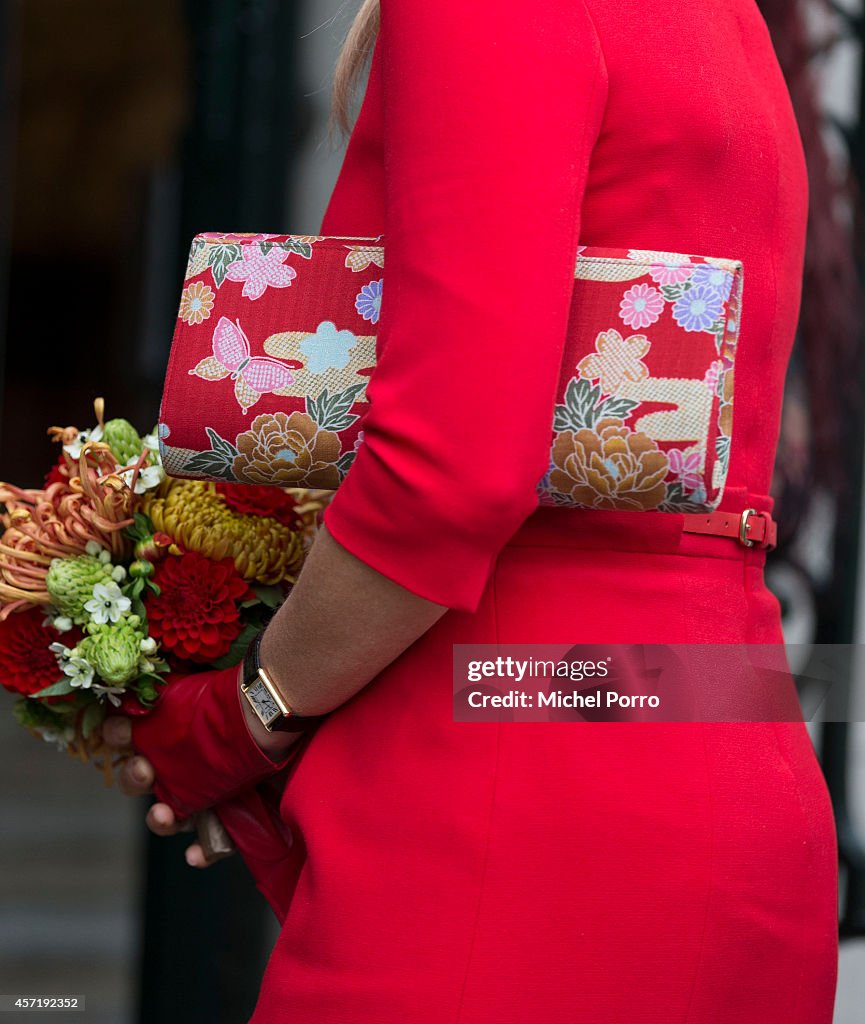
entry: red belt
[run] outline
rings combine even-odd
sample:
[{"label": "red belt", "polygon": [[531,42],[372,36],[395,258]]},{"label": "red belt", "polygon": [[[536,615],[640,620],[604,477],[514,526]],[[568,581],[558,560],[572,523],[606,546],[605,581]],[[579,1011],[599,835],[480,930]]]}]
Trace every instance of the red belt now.
[{"label": "red belt", "polygon": [[718,511],[707,513],[684,513],[684,532],[719,535],[736,539],[746,547],[775,548],[777,540],[777,525],[769,513],[751,508],[746,508],[742,513],[737,513]]}]

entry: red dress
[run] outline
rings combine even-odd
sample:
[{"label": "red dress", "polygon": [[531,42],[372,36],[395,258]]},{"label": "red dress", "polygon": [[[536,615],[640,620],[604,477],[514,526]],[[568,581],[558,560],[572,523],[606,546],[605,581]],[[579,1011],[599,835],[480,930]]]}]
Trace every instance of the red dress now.
[{"label": "red dress", "polygon": [[764,552],[718,537],[683,534],[681,514],[534,508],[558,374],[551,340],[564,330],[577,244],[642,248],[743,259],[745,276],[730,468],[722,509],[772,508],[767,495],[778,433],[784,376],[799,310],[807,205],[806,169],[794,113],[766,26],[754,0],[546,0],[540,3],[382,0],[382,21],[364,101],[320,233],[386,235],[387,271],[364,446],[324,520],[345,548],[401,585],[451,609],[432,629],[322,724],[288,778],[279,808],[305,854],[286,919],[266,969],[252,1024],[650,1024],[831,1024],[837,961],[837,861],[831,801],[803,723],[454,723],[452,709],[452,644],[459,642],[782,642],[778,603],[763,583]]}]

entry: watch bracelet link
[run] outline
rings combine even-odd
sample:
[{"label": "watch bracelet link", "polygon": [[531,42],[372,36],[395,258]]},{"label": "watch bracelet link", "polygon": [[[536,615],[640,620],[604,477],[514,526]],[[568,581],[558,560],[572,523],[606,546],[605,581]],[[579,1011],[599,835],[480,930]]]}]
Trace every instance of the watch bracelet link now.
[{"label": "watch bracelet link", "polygon": [[257,716],[268,731],[278,731],[297,732],[305,731],[314,726],[328,715],[301,716],[295,713],[286,702],[264,668],[260,664],[260,643],[266,624],[249,644],[243,660],[243,675],[241,690]]}]

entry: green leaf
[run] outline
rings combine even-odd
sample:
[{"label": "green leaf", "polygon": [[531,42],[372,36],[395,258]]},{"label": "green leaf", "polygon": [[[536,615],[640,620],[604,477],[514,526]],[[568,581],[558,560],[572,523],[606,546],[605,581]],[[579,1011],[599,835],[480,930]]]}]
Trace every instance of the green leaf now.
[{"label": "green leaf", "polygon": [[183,470],[192,473],[198,473],[208,477],[215,477],[228,480],[233,480],[232,465],[218,454],[210,452],[195,453],[196,454],[188,459],[184,465]]},{"label": "green leaf", "polygon": [[357,453],[354,449],[349,449],[341,454],[335,464],[342,477],[347,473],[353,463]]},{"label": "green leaf", "polygon": [[304,242],[294,239],[290,239],[284,242],[272,243],[287,251],[297,253],[306,259],[310,259],[312,255],[312,244],[308,242]]},{"label": "green leaf", "polygon": [[353,423],[360,417],[349,411],[366,384],[362,382],[351,386],[330,396],[326,387],[317,398],[312,399],[307,395],[306,404],[306,411],[322,430],[341,431]]},{"label": "green leaf", "polygon": [[139,702],[146,706],[150,706],[155,701],[158,692],[153,683],[148,680],[142,680],[135,688],[135,692]]},{"label": "green leaf", "polygon": [[270,252],[273,247],[273,241],[260,241],[259,245],[261,253],[266,256]]},{"label": "green leaf", "polygon": [[61,728],[65,725],[64,719],[56,713],[53,706],[45,705],[40,701],[27,697],[22,697],[13,704],[13,715],[20,724],[28,728],[42,727]]},{"label": "green leaf", "polygon": [[208,253],[208,265],[211,269],[214,281],[218,289],[224,281],[228,267],[232,264],[242,259],[242,250],[240,245],[235,243],[219,243],[210,245]]},{"label": "green leaf", "polygon": [[81,709],[82,705],[82,698],[89,701],[89,695],[80,693],[75,696],[79,699],[58,704],[50,705],[52,711],[59,715],[65,716],[70,715]]},{"label": "green leaf", "polygon": [[585,428],[592,428],[599,418],[596,406],[601,396],[600,386],[591,384],[586,378],[571,378],[566,388],[564,404],[555,406],[554,430],[558,432],[566,430],[576,431]]},{"label": "green leaf", "polygon": [[151,671],[145,671],[140,673],[135,682],[135,686],[145,681],[159,685],[165,685],[166,683],[165,679],[161,676]]},{"label": "green leaf", "polygon": [[229,652],[224,656],[211,664],[214,669],[223,669],[238,665],[243,659],[247,648],[255,636],[260,630],[259,626],[249,623],[231,645]]},{"label": "green leaf", "polygon": [[65,676],[57,682],[31,695],[34,699],[48,696],[57,696],[69,694],[75,689],[71,684],[70,678]]},{"label": "green leaf", "polygon": [[184,465],[184,471],[188,471],[229,480],[234,480],[232,465],[234,460],[239,454],[238,449],[230,442],[223,438],[209,426],[205,428],[211,444],[211,451],[197,453],[189,458]]},{"label": "green leaf", "polygon": [[682,297],[686,290],[684,283],[661,285],[660,289],[667,301],[672,302],[676,302]]},{"label": "green leaf", "polygon": [[239,452],[235,445],[223,438],[211,427],[207,426],[205,430],[211,442],[211,448],[213,452],[221,454],[226,458],[232,460],[238,456]]},{"label": "green leaf", "polygon": [[146,514],[139,512],[135,512],[133,516],[134,522],[122,530],[128,537],[135,541],[145,540],[154,533],[154,529],[153,523]]},{"label": "green leaf", "polygon": [[640,403],[637,401],[615,396],[609,396],[601,402],[596,411],[598,420],[605,417],[613,417],[625,420],[630,414]]},{"label": "green leaf", "polygon": [[159,693],[159,689],[166,685],[166,680],[153,672],[146,671],[140,674],[129,688],[136,696],[140,703],[148,707],[155,701]]},{"label": "green leaf", "polygon": [[667,485],[667,498],[659,505],[659,510],[670,512],[705,512],[705,506],[692,500],[685,492],[682,483],[678,481]]},{"label": "green leaf", "polygon": [[274,585],[253,584],[253,589],[259,601],[269,608],[274,609],[278,607],[283,603],[285,596],[284,591],[281,587]]},{"label": "green leaf", "polygon": [[105,718],[107,709],[101,702],[96,701],[88,705],[82,717],[81,724],[83,737],[88,738],[94,730]]},{"label": "green leaf", "polygon": [[358,414],[346,414],[339,416],[334,416],[329,420],[325,429],[337,432],[344,430],[359,419]]},{"label": "green leaf", "polygon": [[554,504],[559,506],[568,507],[576,507],[578,504],[567,495],[561,494],[557,492],[553,492],[551,496]]}]

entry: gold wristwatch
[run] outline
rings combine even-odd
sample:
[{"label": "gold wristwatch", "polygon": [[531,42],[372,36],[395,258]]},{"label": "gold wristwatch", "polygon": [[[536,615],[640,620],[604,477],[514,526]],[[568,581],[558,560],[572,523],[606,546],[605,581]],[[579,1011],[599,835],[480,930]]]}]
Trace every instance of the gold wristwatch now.
[{"label": "gold wristwatch", "polygon": [[328,715],[325,714],[310,716],[300,716],[291,709],[264,668],[260,665],[259,654],[260,643],[264,630],[262,629],[251,642],[244,657],[241,689],[259,719],[268,731],[278,731],[301,732],[316,725]]}]

